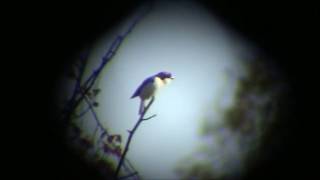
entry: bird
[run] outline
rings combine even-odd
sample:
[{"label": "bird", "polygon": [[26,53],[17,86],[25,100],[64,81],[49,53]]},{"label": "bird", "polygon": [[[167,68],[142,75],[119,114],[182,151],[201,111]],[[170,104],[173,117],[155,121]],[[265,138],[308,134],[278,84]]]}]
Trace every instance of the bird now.
[{"label": "bird", "polygon": [[145,79],[136,90],[132,96],[131,95],[131,99],[137,97],[141,98],[140,99],[140,103],[139,114],[140,116],[143,112],[147,101],[150,99],[154,98],[159,89],[170,82],[170,81],[174,79],[174,78],[170,72],[162,71]]}]

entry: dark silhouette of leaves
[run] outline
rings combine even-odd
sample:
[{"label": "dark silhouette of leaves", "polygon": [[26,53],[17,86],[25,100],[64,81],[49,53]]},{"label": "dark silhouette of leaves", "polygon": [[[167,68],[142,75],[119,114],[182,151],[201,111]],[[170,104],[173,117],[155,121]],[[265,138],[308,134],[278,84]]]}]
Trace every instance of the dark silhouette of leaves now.
[{"label": "dark silhouette of leaves", "polygon": [[114,150],[113,152],[116,156],[121,157],[122,153],[121,154],[122,150],[120,146],[117,146]]},{"label": "dark silhouette of leaves", "polygon": [[[252,158],[254,154],[264,152],[260,145],[266,142],[264,142],[263,136],[272,131],[269,131],[269,127],[279,118],[277,112],[279,112],[274,105],[281,102],[285,86],[283,79],[279,76],[271,64],[267,64],[263,60],[258,59],[249,63],[247,67],[247,76],[239,80],[234,99],[234,105],[224,110],[221,123],[213,123],[210,119],[204,121],[200,134],[206,138],[215,138],[215,147],[222,147],[228,144],[228,140],[232,139],[236,139],[237,144],[240,146],[239,151],[243,157],[243,160],[239,161],[243,167],[248,167],[253,165],[257,157]],[[207,164],[202,161],[197,162],[192,156],[192,160],[187,163],[181,163],[178,167],[178,174],[180,175],[180,179],[221,179],[232,177],[232,169],[228,168],[224,170],[214,168],[211,164]],[[208,150],[198,152],[206,157],[212,156],[212,147],[207,146]],[[215,153],[218,159],[224,153]],[[235,160],[227,158],[229,163]],[[227,152],[226,149],[221,148],[223,152]],[[220,158],[219,163],[225,159]]]},{"label": "dark silhouette of leaves", "polygon": [[97,88],[98,89],[94,89],[92,90],[93,96],[97,96],[101,91],[101,89]]},{"label": "dark silhouette of leaves", "polygon": [[104,143],[103,147],[103,151],[106,153],[108,153],[112,151],[110,145],[106,143]]},{"label": "dark silhouette of leaves", "polygon": [[98,107],[99,105],[99,103],[97,102],[93,102],[93,104],[91,104],[95,107]]},{"label": "dark silhouette of leaves", "polygon": [[113,135],[110,135],[107,139],[108,143],[121,143],[122,139],[121,135],[117,134]]},{"label": "dark silhouette of leaves", "polygon": [[[94,107],[98,107],[99,105],[95,98],[102,90],[99,88],[92,89],[97,86],[96,81],[104,68],[112,59],[122,43],[136,25],[147,13],[151,9],[149,5],[141,14],[133,19],[133,21],[125,32],[118,35],[116,37],[103,57],[101,62],[98,67],[95,68],[90,75],[86,77],[84,72],[89,58],[90,50],[86,51],[80,55],[80,61],[72,65],[71,70],[67,76],[71,78],[75,81],[75,85],[69,99],[66,101],[65,105],[61,111],[61,122],[69,124],[71,128],[70,132],[71,136],[71,141],[79,148],[79,152],[85,157],[87,153],[91,155],[93,151],[96,152],[99,157],[95,158],[89,158],[89,162],[99,160],[97,163],[99,167],[101,167],[103,174],[108,174],[106,175],[114,174],[115,169],[109,161],[107,155],[111,153],[119,157],[121,157],[122,150],[120,146],[122,139],[120,135],[113,135],[109,137],[106,127],[103,126],[100,121]],[[92,114],[92,118],[96,123],[96,127],[91,138],[80,137],[83,129],[71,123],[75,122],[82,127],[84,119],[81,118],[89,112]],[[129,160],[122,157],[117,171],[118,173],[122,164],[124,168],[129,175],[139,177],[137,172],[132,165],[128,166]],[[79,106],[86,102],[87,107],[81,110]],[[97,144],[97,149],[92,147]],[[101,150],[104,154],[100,157]],[[79,115],[77,115],[79,110],[81,111]],[[101,146],[102,142],[104,142],[102,148]],[[86,132],[82,133],[86,135]]]}]

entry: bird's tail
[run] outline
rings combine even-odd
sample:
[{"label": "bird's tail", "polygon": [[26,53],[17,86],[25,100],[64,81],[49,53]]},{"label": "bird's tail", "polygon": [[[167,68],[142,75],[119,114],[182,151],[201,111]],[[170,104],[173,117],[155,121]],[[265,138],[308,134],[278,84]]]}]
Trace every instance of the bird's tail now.
[{"label": "bird's tail", "polygon": [[140,102],[139,115],[141,115],[143,113],[145,106],[144,100],[141,100]]}]

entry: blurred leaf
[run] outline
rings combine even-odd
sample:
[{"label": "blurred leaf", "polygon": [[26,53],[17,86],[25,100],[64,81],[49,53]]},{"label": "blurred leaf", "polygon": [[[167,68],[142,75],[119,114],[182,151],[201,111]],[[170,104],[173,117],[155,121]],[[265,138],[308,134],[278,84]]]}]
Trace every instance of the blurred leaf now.
[{"label": "blurred leaf", "polygon": [[93,89],[92,92],[93,92],[93,96],[95,96],[99,94],[101,90],[102,89],[96,88],[98,89]]},{"label": "blurred leaf", "polygon": [[99,105],[99,103],[97,102],[93,102],[93,104],[91,104],[95,107],[98,107]]},{"label": "blurred leaf", "polygon": [[91,98],[92,98],[92,94],[89,90],[86,95]]},{"label": "blurred leaf", "polygon": [[107,140],[109,143],[121,143],[122,142],[122,138],[121,135],[117,134],[113,135],[110,135]]},{"label": "blurred leaf", "polygon": [[108,142],[110,143],[114,142],[113,141],[114,136],[112,135],[110,135],[107,139]]},{"label": "blurred leaf", "polygon": [[120,157],[121,155],[122,150],[120,145],[116,145],[112,144],[104,143],[103,147],[103,151],[106,153],[110,153],[112,154]]},{"label": "blurred leaf", "polygon": [[119,143],[121,143],[122,140],[121,135],[115,135],[115,141]]},{"label": "blurred leaf", "polygon": [[115,147],[115,149],[113,151],[113,152],[116,156],[121,157],[121,154],[122,150],[120,146],[119,146]]},{"label": "blurred leaf", "polygon": [[106,153],[108,153],[112,151],[112,150],[109,144],[105,143],[104,143],[103,147],[103,151]]}]

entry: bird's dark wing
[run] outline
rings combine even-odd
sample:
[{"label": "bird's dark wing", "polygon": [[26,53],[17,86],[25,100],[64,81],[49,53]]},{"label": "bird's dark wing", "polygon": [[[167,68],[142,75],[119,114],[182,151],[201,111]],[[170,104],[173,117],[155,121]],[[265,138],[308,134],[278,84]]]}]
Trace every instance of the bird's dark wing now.
[{"label": "bird's dark wing", "polygon": [[137,89],[133,95],[132,94],[131,98],[135,98],[135,97],[139,96],[143,88],[144,87],[149,83],[153,83],[154,80],[154,76],[152,76],[144,80],[141,84]]}]

